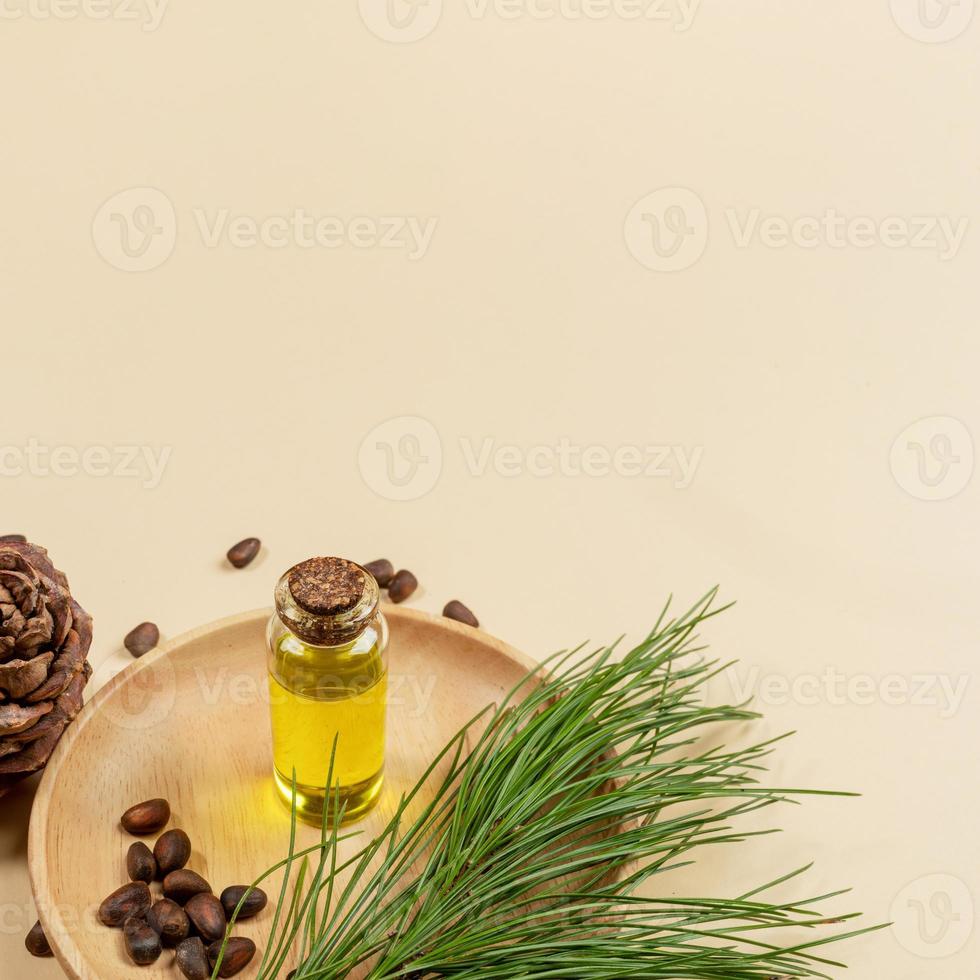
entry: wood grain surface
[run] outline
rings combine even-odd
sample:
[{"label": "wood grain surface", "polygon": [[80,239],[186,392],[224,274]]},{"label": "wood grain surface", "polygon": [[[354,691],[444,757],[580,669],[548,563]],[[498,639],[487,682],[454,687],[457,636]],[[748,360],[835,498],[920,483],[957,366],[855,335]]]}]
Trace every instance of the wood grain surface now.
[{"label": "wood grain surface", "polygon": [[[54,952],[69,977],[79,980],[108,980],[133,974],[134,967],[125,955],[121,931],[104,928],[96,918],[97,903],[126,880],[124,857],[132,838],[120,827],[119,816],[132,804],[154,797],[168,798],[174,812],[169,826],[184,828],[195,847],[188,867],[204,875],[217,893],[227,885],[249,883],[288,852],[289,814],[274,792],[266,685],[265,627],[270,611],[261,610],[226,619],[184,635],[133,664],[98,692],[60,744],[38,791],[30,826],[29,867],[38,909]],[[523,654],[478,630],[410,609],[386,608],[392,631],[386,783],[378,807],[354,828],[364,833],[340,846],[343,853],[352,853],[387,824],[402,793],[411,788],[444,744],[484,706],[499,700],[535,666]],[[263,948],[272,916],[269,911],[237,928]],[[180,976],[167,949],[155,965],[139,970],[148,979]],[[302,825],[297,848],[316,844],[319,831]],[[242,977],[256,974],[257,957]],[[270,894],[281,879],[276,877],[266,886]]]}]

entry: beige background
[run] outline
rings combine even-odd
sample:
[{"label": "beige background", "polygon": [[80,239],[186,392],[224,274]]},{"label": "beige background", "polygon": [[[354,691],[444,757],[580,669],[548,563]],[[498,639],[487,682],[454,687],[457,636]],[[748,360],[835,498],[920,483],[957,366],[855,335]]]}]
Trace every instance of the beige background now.
[{"label": "beige background", "polygon": [[[774,760],[773,783],[862,791],[860,800],[815,800],[775,815],[785,834],[711,856],[690,877],[693,886],[731,894],[815,858],[809,893],[854,884],[846,906],[898,925],[843,952],[860,978],[960,980],[978,971],[976,789],[977,495],[971,434],[980,422],[977,231],[970,226],[957,251],[902,244],[901,229],[975,220],[980,160],[976,63],[980,18],[968,24],[969,0],[932,29],[915,20],[915,3],[703,3],[686,30],[677,0],[662,5],[673,21],[627,19],[630,3],[566,7],[550,20],[519,4],[512,20],[473,1],[421,8],[403,31],[428,34],[409,45],[371,1],[296,5],[171,2],[158,26],[115,18],[44,19],[44,0],[6,0],[0,24],[0,215],[3,428],[2,525],[48,546],[97,622],[93,658],[102,680],[126,661],[121,636],[148,617],[168,635],[268,601],[277,571],[314,552],[391,558],[423,581],[416,605],[437,612],[451,596],[470,602],[490,631],[539,657],[572,642],[641,633],[671,590],[684,603],[717,581],[740,604],[709,632],[715,650],[744,664],[716,696],[756,690],[767,716],[758,733],[799,732]],[[437,221],[424,255],[369,244],[371,223],[350,230],[363,247],[210,243],[200,229],[223,210],[259,221],[304,210],[317,218]],[[34,917],[24,865],[30,786],[0,805],[0,961],[4,978],[57,977],[57,966],[28,959],[21,942]],[[851,220],[850,242],[779,245],[779,221],[741,245],[731,223],[830,216]],[[102,471],[118,469],[127,446],[170,452],[161,480]],[[224,549],[247,533],[266,541],[262,559],[242,573],[224,567]],[[84,466],[28,458],[29,445],[91,449]],[[674,257],[654,252],[653,228],[691,227]],[[589,458],[545,474],[562,439]],[[636,456],[649,464],[668,446],[664,475],[627,475]],[[510,451],[480,467],[484,440]],[[618,449],[616,472],[594,475]]]}]

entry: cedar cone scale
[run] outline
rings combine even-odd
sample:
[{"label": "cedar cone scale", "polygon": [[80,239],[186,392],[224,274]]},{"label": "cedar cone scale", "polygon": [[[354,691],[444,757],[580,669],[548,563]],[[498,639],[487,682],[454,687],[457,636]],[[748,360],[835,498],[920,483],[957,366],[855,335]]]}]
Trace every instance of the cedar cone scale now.
[{"label": "cedar cone scale", "polygon": [[87,658],[92,639],[92,619],[72,597],[67,578],[51,562],[45,549],[29,543],[0,541],[0,798],[18,781],[44,768],[64,731],[82,708],[83,692],[92,671]]}]

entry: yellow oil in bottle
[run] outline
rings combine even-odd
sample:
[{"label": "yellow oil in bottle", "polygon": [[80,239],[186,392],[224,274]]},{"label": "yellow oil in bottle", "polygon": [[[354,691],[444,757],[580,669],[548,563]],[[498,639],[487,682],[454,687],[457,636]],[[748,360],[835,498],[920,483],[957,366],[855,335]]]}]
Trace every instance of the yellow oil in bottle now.
[{"label": "yellow oil in bottle", "polygon": [[[387,672],[377,628],[369,627],[353,642],[340,646],[313,646],[288,631],[276,638],[273,646],[269,680],[276,785],[287,806],[292,804],[295,769],[297,815],[305,821],[320,824],[325,807],[332,814],[336,791],[345,807],[344,822],[355,819],[374,806],[383,782],[387,680]],[[333,778],[334,792],[326,793],[333,748],[336,739]]]}]

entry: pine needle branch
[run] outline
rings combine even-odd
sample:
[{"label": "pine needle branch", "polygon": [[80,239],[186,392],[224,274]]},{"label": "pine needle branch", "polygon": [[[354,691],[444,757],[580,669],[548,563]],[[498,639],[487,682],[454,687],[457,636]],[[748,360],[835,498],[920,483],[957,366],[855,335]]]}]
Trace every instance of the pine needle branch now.
[{"label": "pine needle branch", "polygon": [[[772,831],[735,831],[731,822],[811,791],[767,788],[757,781],[779,738],[741,749],[699,748],[704,729],[753,721],[758,716],[744,705],[707,706],[704,688],[724,667],[704,659],[696,631],[720,612],[713,589],[678,619],[668,619],[669,602],[642,643],[617,659],[617,646],[559,652],[461,730],[432,763],[381,834],[345,862],[338,862],[339,818],[323,825],[319,864],[306,886],[302,869],[291,902],[285,897],[295,849],[294,826],[276,918],[282,932],[261,963],[259,980],[278,977],[288,951],[300,937],[295,980],[341,980],[359,966],[370,980],[496,980],[762,980],[773,977],[822,977],[842,965],[821,956],[823,946],[872,931],[831,929],[854,916],[829,917],[818,909],[843,892],[787,903],[762,899],[803,875],[805,867],[730,899],[666,897],[672,889],[666,879],[707,847],[740,842]],[[640,887],[662,881],[654,898],[638,896]],[[409,807],[427,799],[420,814],[409,821]]]}]

